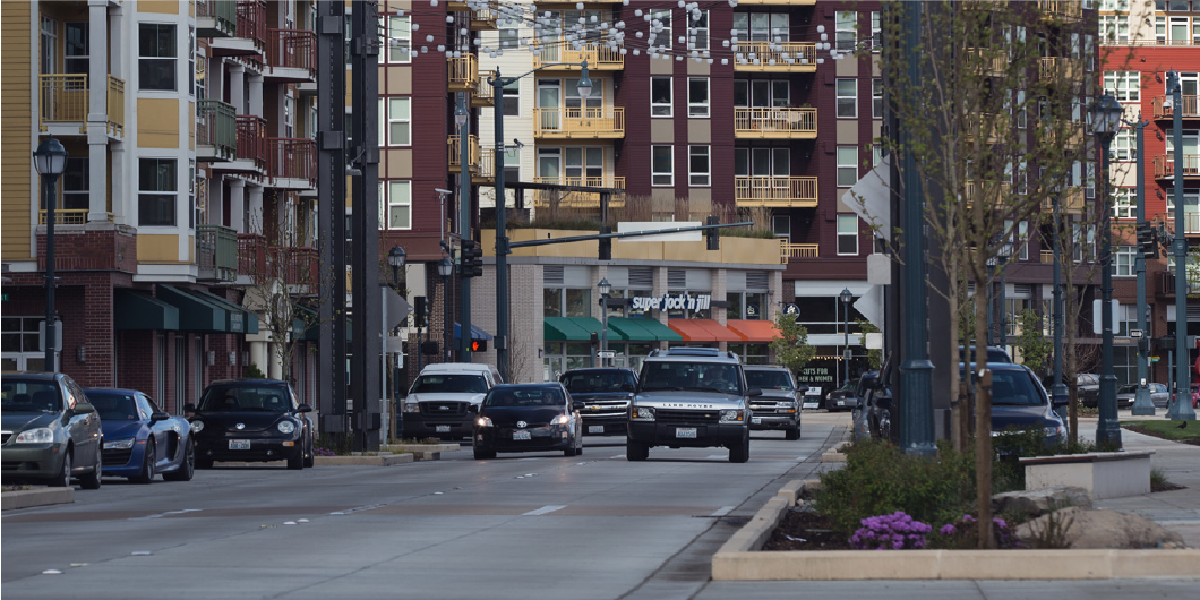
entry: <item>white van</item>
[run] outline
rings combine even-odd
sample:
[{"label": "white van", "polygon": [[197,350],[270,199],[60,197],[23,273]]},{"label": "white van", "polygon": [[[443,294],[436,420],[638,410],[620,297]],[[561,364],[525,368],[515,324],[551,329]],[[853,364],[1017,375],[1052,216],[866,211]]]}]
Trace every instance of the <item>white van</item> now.
[{"label": "white van", "polygon": [[491,388],[503,382],[496,368],[490,365],[477,363],[437,363],[425,367],[410,387],[402,407],[401,429],[403,437],[417,439],[431,437],[446,439],[459,439],[471,436],[474,415],[483,399]]}]

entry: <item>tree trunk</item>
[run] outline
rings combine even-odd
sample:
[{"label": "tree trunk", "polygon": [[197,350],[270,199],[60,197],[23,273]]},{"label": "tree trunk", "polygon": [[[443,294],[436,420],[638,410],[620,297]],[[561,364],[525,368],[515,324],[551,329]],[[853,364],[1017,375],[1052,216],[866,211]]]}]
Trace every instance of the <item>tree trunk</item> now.
[{"label": "tree trunk", "polygon": [[[977,530],[979,549],[995,548],[991,523],[992,518],[990,501],[992,485],[992,461],[990,373],[985,380],[977,379],[976,392],[976,485],[978,513]],[[986,371],[987,359],[986,333],[987,295],[984,287],[989,280],[976,271],[975,277],[976,285],[975,303],[976,357],[975,362],[977,374]]]},{"label": "tree trunk", "polygon": [[[949,387],[948,391],[951,399],[951,442],[954,450],[960,452],[964,450],[964,441],[966,437],[963,416],[967,412],[964,408],[960,391],[961,374],[959,369],[951,367]],[[959,262],[956,253],[951,258],[951,266],[949,276],[949,283],[951,292],[948,296],[949,314],[954,316],[950,321],[951,333],[949,337],[952,346],[958,343],[960,336],[958,315],[960,310],[958,293],[959,277]],[[957,355],[957,348],[952,347],[952,356]]]}]

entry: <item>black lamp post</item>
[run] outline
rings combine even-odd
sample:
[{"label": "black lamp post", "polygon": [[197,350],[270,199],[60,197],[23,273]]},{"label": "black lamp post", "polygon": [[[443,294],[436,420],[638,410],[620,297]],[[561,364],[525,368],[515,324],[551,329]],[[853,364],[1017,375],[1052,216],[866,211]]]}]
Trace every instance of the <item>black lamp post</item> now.
[{"label": "black lamp post", "polygon": [[844,386],[848,386],[850,379],[850,369],[851,353],[849,343],[849,313],[850,303],[853,298],[852,294],[846,287],[839,295],[843,309],[845,342],[844,355]]},{"label": "black lamp post", "polygon": [[57,327],[54,317],[55,309],[55,266],[54,243],[55,207],[56,201],[55,184],[64,171],[67,152],[56,138],[48,138],[39,145],[33,154],[35,167],[42,178],[46,215],[46,255],[45,298],[46,302],[44,334],[44,361],[43,370],[48,371],[56,371],[54,358],[56,349]]},{"label": "black lamp post", "polygon": [[[601,307],[602,322],[601,337],[601,352],[605,353],[608,349],[607,324],[607,306],[611,285],[606,277],[600,280],[598,287],[601,297],[600,303]],[[601,354],[601,367],[608,367],[607,354]]]},{"label": "black lamp post", "polygon": [[[454,115],[454,120],[459,132],[460,154],[460,198],[459,229],[460,239],[464,244],[471,239],[471,222],[472,214],[469,134],[470,126],[465,93],[459,93],[457,106]],[[459,356],[463,362],[471,362],[471,292],[470,277],[467,273],[468,269],[462,269],[460,286],[461,294],[460,302],[461,314],[459,318],[461,325]],[[453,321],[447,316],[447,329],[452,328]]]},{"label": "black lamp post", "polygon": [[1101,259],[1102,275],[1102,324],[1103,330],[1102,353],[1102,371],[1099,387],[1099,419],[1096,436],[1097,443],[1121,447],[1121,433],[1117,419],[1115,380],[1113,361],[1113,325],[1112,302],[1113,288],[1112,273],[1111,208],[1108,177],[1109,151],[1111,142],[1121,123],[1123,110],[1119,102],[1108,92],[1097,99],[1090,109],[1093,132],[1102,146],[1102,159],[1101,178],[1103,189],[1101,208],[1103,212],[1102,231],[1103,238]]},{"label": "black lamp post", "polygon": [[399,270],[405,266],[406,254],[404,248],[396,246],[389,250],[387,257],[387,264],[391,267],[393,276],[393,284],[398,287],[400,281]]},{"label": "black lamp post", "polygon": [[450,296],[447,286],[449,279],[453,273],[453,262],[447,257],[443,257],[439,263],[437,269],[443,286],[444,323],[443,360],[450,361],[453,330]]},{"label": "black lamp post", "polygon": [[[1007,325],[1006,322],[1007,317],[1006,294],[1005,266],[1013,253],[1013,246],[1010,240],[1006,239],[997,250],[996,259],[999,267],[1000,275],[999,308],[999,343],[1001,347],[1006,346]],[[1013,234],[1011,232],[1005,232],[1005,236]]]}]

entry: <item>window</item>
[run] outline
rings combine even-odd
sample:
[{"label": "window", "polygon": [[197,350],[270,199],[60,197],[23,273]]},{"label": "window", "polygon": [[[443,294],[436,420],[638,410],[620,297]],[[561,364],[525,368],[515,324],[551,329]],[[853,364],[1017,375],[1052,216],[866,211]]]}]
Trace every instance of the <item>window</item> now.
[{"label": "window", "polygon": [[1136,260],[1138,249],[1136,246],[1116,246],[1114,249],[1114,270],[1113,275],[1117,277],[1129,277],[1136,276]]},{"label": "window", "polygon": [[1114,201],[1113,207],[1114,213],[1114,218],[1136,218],[1136,213],[1135,196],[1136,188],[1126,188],[1114,187],[1112,189]]},{"label": "window", "polygon": [[877,167],[882,164],[884,156],[883,150],[881,144],[872,144],[872,168]]},{"label": "window", "polygon": [[694,11],[688,12],[688,50],[709,50],[709,11],[705,10],[700,10],[701,15],[698,19],[694,17]]},{"label": "window", "polygon": [[1101,42],[1105,44],[1129,43],[1129,17],[1126,15],[1102,15],[1099,17],[1100,27]]},{"label": "window", "polygon": [[786,215],[772,215],[772,230],[775,237],[785,239],[785,240],[790,239],[790,216]]},{"label": "window", "polygon": [[1136,102],[1140,101],[1140,72],[1136,71],[1105,71],[1104,76],[1104,85],[1105,89],[1113,92],[1117,100],[1123,102]]},{"label": "window", "polygon": [[543,290],[544,308],[544,317],[591,317],[590,311],[593,304],[590,300],[591,296],[591,289],[547,288]]},{"label": "window", "polygon": [[[188,45],[189,67],[187,73],[190,74],[196,73],[196,27],[189,27],[189,41]],[[189,77],[189,95],[196,96],[196,81],[194,77]]]},{"label": "window", "polygon": [[176,226],[176,209],[178,190],[177,159],[155,158],[139,158],[139,193],[138,224],[144,226],[149,225]]},{"label": "window", "polygon": [[139,72],[138,77],[140,90],[165,91],[176,91],[176,67],[177,53],[176,26],[171,24],[140,23],[139,28]]},{"label": "window", "polygon": [[[669,51],[672,46],[671,9],[657,9],[652,11],[651,16],[651,43],[652,47],[662,47]],[[659,29],[656,33],[654,29],[656,25],[655,20]]]},{"label": "window", "polygon": [[499,33],[500,47],[503,49],[516,49],[519,45],[519,30],[516,28],[499,28]]},{"label": "window", "polygon": [[857,42],[856,36],[857,22],[857,13],[854,11],[837,11],[835,17],[835,49],[839,51],[850,51],[854,50]]},{"label": "window", "polygon": [[870,16],[871,22],[871,44],[872,50],[877,52],[882,49],[881,36],[881,13],[878,11],[872,11]]},{"label": "window", "polygon": [[290,138],[294,137],[293,98],[290,91],[284,97],[284,105],[283,103],[284,116],[283,120],[284,124],[284,137]]},{"label": "window", "polygon": [[689,185],[695,187],[706,187],[710,186],[711,174],[710,147],[706,145],[701,146],[689,146]]},{"label": "window", "polygon": [[[387,38],[386,61],[393,63],[410,63],[412,46],[411,18],[407,16],[393,16],[387,18]],[[385,53],[380,52],[380,59],[384,58]]]},{"label": "window", "polygon": [[68,157],[66,162],[64,171],[61,177],[62,181],[62,195],[59,207],[63,209],[75,209],[80,210],[89,208],[89,171],[89,157]]},{"label": "window", "polygon": [[1115,161],[1119,161],[1128,162],[1137,160],[1137,153],[1135,131],[1130,128],[1123,128],[1118,130],[1110,147],[1111,159]]},{"label": "window", "polygon": [[858,180],[858,150],[857,146],[837,146],[837,187],[852,187]]},{"label": "window", "polygon": [[1027,110],[1026,93],[1023,89],[1016,92],[1016,124],[1019,129],[1025,129],[1027,126]]},{"label": "window", "polygon": [[519,82],[516,81],[504,86],[502,91],[503,95],[503,116],[520,116],[520,97]]},{"label": "window", "polygon": [[881,78],[872,78],[872,119],[883,119],[883,87]]},{"label": "window", "polygon": [[1004,230],[1006,236],[1011,235],[1013,253],[1017,256],[1015,259],[1024,260],[1028,260],[1029,256],[1028,251],[1028,221],[1023,221],[1017,222],[1015,228],[1012,220],[1004,220]]},{"label": "window", "polygon": [[381,219],[380,224],[381,228],[392,230],[404,230],[411,229],[411,181],[404,181],[392,180],[387,182],[386,199],[384,194],[380,193],[380,201],[382,206],[386,201],[386,220]]},{"label": "window", "polygon": [[857,216],[852,214],[839,214],[837,217],[837,252],[839,256],[852,255],[856,256],[859,254],[858,243],[859,225]]},{"label": "window", "polygon": [[387,121],[388,127],[387,146],[407,146],[411,144],[411,97],[388,97]]},{"label": "window", "polygon": [[651,97],[652,117],[671,117],[673,113],[672,104],[672,78],[668,77],[651,77]]},{"label": "window", "polygon": [[1130,0],[1101,0],[1099,10],[1103,11],[1126,12],[1130,10]]},{"label": "window", "polygon": [[196,215],[198,208],[196,201],[197,190],[196,163],[195,159],[190,159],[188,175],[189,187],[188,204],[187,204],[189,220],[189,229],[195,229]]},{"label": "window", "polygon": [[790,41],[790,17],[788,13],[784,12],[769,13],[765,12],[735,12],[733,18],[733,28],[740,41],[767,42],[772,41],[786,42]]},{"label": "window", "polygon": [[1156,42],[1159,44],[1166,44],[1167,40],[1167,20],[1165,16],[1156,16],[1155,21]]},{"label": "window", "polygon": [[688,113],[689,117],[708,117],[710,113],[709,100],[709,78],[705,77],[689,77],[688,82]]},{"label": "window", "polygon": [[836,83],[837,113],[838,118],[857,118],[857,79],[853,78],[837,78]]},{"label": "window", "polygon": [[[207,58],[202,54],[197,54],[195,66],[195,94],[198,99],[206,99],[206,82]],[[197,115],[199,122],[201,116]]]},{"label": "window", "polygon": [[1072,233],[1073,257],[1074,262],[1079,263],[1085,261],[1094,261],[1096,256],[1096,234],[1097,230],[1096,225],[1085,225],[1078,223],[1073,223],[1071,227]]},{"label": "window", "polygon": [[673,174],[673,146],[667,145],[656,145],[651,147],[652,151],[652,186],[661,187],[670,187],[674,185]]},{"label": "window", "polygon": [[89,62],[88,23],[65,23],[65,30],[63,74],[88,74]]}]

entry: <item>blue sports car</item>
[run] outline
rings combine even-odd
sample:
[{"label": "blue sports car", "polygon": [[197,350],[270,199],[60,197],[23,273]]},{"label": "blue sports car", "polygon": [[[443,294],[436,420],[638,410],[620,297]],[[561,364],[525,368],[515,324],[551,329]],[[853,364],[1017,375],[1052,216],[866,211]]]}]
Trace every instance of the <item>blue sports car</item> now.
[{"label": "blue sports car", "polygon": [[150,483],[158,472],[166,480],[188,481],[193,477],[195,468],[195,450],[189,423],[186,419],[172,416],[158,408],[151,398],[137,390],[102,388],[92,388],[84,391],[100,416],[103,432],[103,472],[104,476],[125,477],[136,483]]}]

